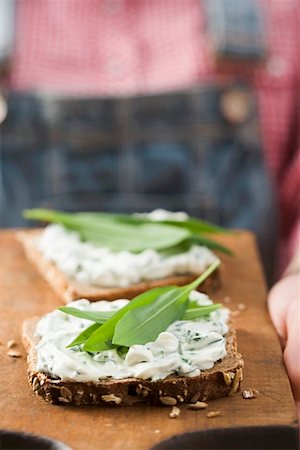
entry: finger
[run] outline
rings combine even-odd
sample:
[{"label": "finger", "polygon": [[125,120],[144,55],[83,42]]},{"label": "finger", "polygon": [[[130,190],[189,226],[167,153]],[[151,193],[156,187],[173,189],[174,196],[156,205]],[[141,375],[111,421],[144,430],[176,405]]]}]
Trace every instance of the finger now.
[{"label": "finger", "polygon": [[285,280],[282,280],[273,287],[269,294],[268,299],[268,307],[270,316],[277,333],[280,339],[283,349],[285,346],[287,336],[286,321],[286,313],[288,305],[288,301],[285,301],[287,297],[286,294],[286,284]]},{"label": "finger", "polygon": [[286,367],[291,383],[294,395],[296,401],[300,401],[300,353],[299,349],[300,335],[300,329],[299,324],[300,318],[298,305],[295,304],[295,306],[289,310],[287,318],[288,328],[288,334],[287,341],[285,349],[283,353],[284,360]]}]

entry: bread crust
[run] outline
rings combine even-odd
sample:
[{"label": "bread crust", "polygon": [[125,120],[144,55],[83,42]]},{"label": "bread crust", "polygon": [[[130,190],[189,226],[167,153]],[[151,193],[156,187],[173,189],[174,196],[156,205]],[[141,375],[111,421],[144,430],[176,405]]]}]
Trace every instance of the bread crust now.
[{"label": "bread crust", "polygon": [[[23,245],[27,259],[34,265],[41,275],[45,278],[57,295],[63,299],[65,303],[82,298],[86,298],[90,301],[107,300],[113,300],[121,298],[131,299],[145,291],[155,287],[171,285],[184,285],[193,281],[200,274],[190,274],[170,277],[162,279],[143,282],[123,288],[118,287],[110,288],[82,284],[72,279],[67,278],[65,274],[59,270],[55,264],[43,257],[42,253],[37,249],[34,243],[35,239],[42,234],[43,229],[32,229],[18,232],[17,238]],[[201,292],[211,292],[218,288],[221,284],[221,277],[219,267],[201,284]]]},{"label": "bread crust", "polygon": [[227,355],[223,360],[216,362],[213,368],[201,372],[199,376],[191,377],[171,375],[161,380],[154,381],[131,378],[116,380],[110,378],[96,382],[86,382],[64,381],[54,378],[47,374],[36,371],[37,353],[35,347],[39,341],[34,334],[39,317],[35,317],[24,322],[22,332],[22,339],[28,355],[28,378],[34,392],[49,403],[67,405],[94,405],[127,406],[136,404],[163,405],[171,406],[185,402],[193,403],[199,400],[204,401],[228,396],[237,392],[240,388],[243,376],[243,367],[244,363],[241,354],[237,352],[236,335],[235,330],[231,327],[226,339]]}]

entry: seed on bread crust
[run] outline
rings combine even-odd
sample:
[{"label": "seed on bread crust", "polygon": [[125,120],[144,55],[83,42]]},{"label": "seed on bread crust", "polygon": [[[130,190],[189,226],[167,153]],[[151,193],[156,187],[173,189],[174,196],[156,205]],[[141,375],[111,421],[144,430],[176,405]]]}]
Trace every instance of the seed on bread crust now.
[{"label": "seed on bread crust", "polygon": [[122,399],[119,397],[113,394],[109,394],[105,395],[102,395],[101,398],[104,402],[110,403],[114,403],[118,405],[119,404],[122,402]]},{"label": "seed on bread crust", "polygon": [[160,397],[160,402],[164,405],[169,406],[173,406],[177,404],[177,399],[176,399],[172,397],[167,396],[163,397]]},{"label": "seed on bread crust", "polygon": [[69,404],[71,402],[69,400],[63,397],[58,397],[58,400],[61,402]]},{"label": "seed on bread crust", "polygon": [[188,405],[189,409],[196,410],[200,410],[204,409],[208,407],[208,404],[205,402],[197,401],[196,403],[192,403]]},{"label": "seed on bread crust", "polygon": [[181,412],[180,408],[179,408],[175,406],[174,406],[171,411],[169,415],[170,418],[178,418]]},{"label": "seed on bread crust", "polygon": [[190,403],[196,403],[199,399],[201,394],[199,391],[195,393],[190,400]]},{"label": "seed on bread crust", "polygon": [[32,386],[35,393],[37,391],[40,389],[40,383],[38,377],[34,377],[32,382]]},{"label": "seed on bread crust", "polygon": [[138,386],[136,388],[136,392],[138,395],[142,395],[142,397],[147,397],[149,395],[149,391],[151,391],[151,389],[142,385],[143,384],[138,384]]},{"label": "seed on bread crust", "polygon": [[242,371],[242,369],[240,368],[236,370],[236,371],[232,385],[232,388],[230,392],[230,395],[232,395],[236,393],[238,389],[243,378]]},{"label": "seed on bread crust", "polygon": [[232,384],[232,378],[230,373],[224,372],[223,375],[224,380],[226,385],[228,386]]},{"label": "seed on bread crust", "polygon": [[67,387],[63,386],[62,386],[60,390],[61,397],[64,397],[62,398],[69,400],[67,401],[72,402],[72,393]]}]

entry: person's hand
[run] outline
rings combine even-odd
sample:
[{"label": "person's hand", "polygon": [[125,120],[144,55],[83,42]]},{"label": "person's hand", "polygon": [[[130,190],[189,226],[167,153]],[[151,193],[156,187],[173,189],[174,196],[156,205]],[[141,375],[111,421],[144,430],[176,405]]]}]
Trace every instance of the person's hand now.
[{"label": "person's hand", "polygon": [[282,345],[284,361],[292,387],[300,421],[300,272],[294,272],[287,275],[274,285],[269,294],[268,300],[268,304],[270,315]]}]

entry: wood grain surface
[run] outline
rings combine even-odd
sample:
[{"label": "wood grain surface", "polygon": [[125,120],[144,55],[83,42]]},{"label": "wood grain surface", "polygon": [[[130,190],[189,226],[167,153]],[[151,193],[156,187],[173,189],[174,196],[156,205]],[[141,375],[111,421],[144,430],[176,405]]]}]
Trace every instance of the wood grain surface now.
[{"label": "wood grain surface", "polygon": [[[234,249],[235,257],[222,256],[223,266],[223,286],[212,298],[217,301],[222,301],[233,310],[237,310],[239,304],[245,305],[245,310],[236,315],[235,324],[238,335],[238,345],[245,362],[243,389],[254,388],[261,392],[257,398],[245,401],[240,392],[233,397],[211,401],[207,410],[193,411],[180,405],[181,413],[177,419],[169,419],[170,407],[150,407],[140,406],[117,408],[54,406],[46,403],[32,392],[27,380],[26,354],[21,343],[20,332],[21,322],[28,317],[47,313],[60,305],[60,301],[37,272],[26,260],[21,245],[15,240],[15,231],[0,231],[0,301],[1,305],[0,350],[0,428],[29,432],[60,440],[75,450],[114,449],[148,449],[171,436],[192,431],[219,428],[251,426],[282,426],[293,431],[297,430],[297,420],[291,390],[282,359],[280,346],[268,315],[266,305],[266,289],[253,236],[247,232],[237,232],[220,238],[221,242]],[[22,358],[14,358],[7,356],[7,340],[16,340],[17,346],[13,348],[21,352]],[[207,418],[206,413],[212,410],[217,410],[222,413],[216,418]]]}]

